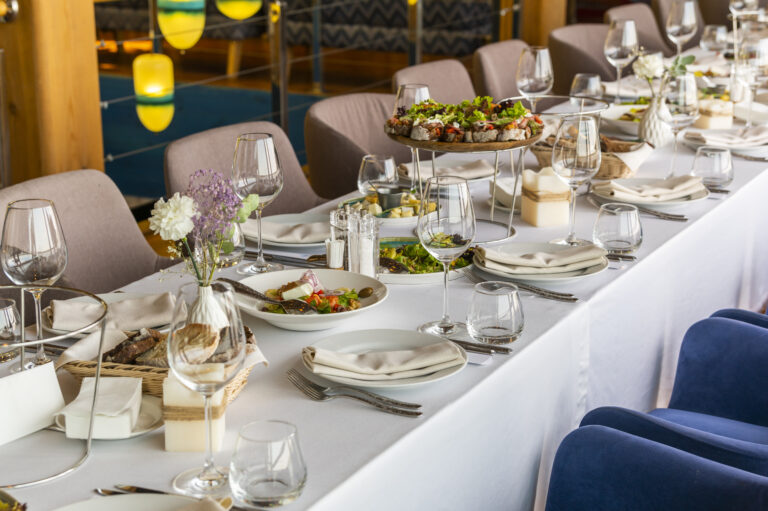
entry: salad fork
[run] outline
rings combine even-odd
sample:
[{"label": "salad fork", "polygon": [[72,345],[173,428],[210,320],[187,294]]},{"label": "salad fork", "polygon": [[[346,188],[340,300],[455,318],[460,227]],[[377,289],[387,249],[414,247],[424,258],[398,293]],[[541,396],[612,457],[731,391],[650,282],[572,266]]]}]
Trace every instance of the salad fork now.
[{"label": "salad fork", "polygon": [[[531,293],[541,297],[558,301],[571,302],[575,302],[579,299],[570,293],[562,293],[541,288],[529,284],[525,284],[517,281],[512,282],[520,289]],[[471,282],[476,283],[485,282],[485,279],[482,278],[470,271],[466,271],[465,275]]]},{"label": "salad fork", "polygon": [[321,392],[329,393],[338,392],[355,392],[366,396],[372,399],[377,400],[385,404],[402,408],[416,409],[421,408],[420,404],[406,402],[393,399],[358,388],[345,385],[336,385],[332,387],[325,387],[309,379],[294,369],[291,369],[286,373],[291,374],[309,386]]}]

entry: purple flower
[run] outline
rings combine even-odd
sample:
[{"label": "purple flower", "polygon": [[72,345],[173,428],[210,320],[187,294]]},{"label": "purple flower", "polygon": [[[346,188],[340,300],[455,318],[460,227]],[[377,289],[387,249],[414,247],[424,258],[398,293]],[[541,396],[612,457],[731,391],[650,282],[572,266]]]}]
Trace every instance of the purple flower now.
[{"label": "purple flower", "polygon": [[215,243],[227,234],[242,202],[235,192],[231,179],[225,179],[222,174],[213,170],[199,169],[190,177],[189,186],[185,194],[193,199],[197,205],[198,214],[193,218],[194,228],[191,233],[191,237],[198,241]]}]

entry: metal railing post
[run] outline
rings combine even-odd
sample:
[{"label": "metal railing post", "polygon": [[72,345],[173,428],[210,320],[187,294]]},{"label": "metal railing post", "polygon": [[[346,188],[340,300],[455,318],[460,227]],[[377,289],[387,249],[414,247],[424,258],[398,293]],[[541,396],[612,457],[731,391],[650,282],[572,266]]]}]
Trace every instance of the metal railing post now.
[{"label": "metal railing post", "polygon": [[5,59],[5,50],[0,48],[0,187],[5,187],[11,185],[10,143],[9,137],[6,80]]},{"label": "metal railing post", "polygon": [[321,51],[321,8],[322,10],[321,0],[313,0],[312,21],[312,51],[313,55],[312,62],[312,71],[313,83],[312,90],[316,93],[322,93],[323,89],[323,67]]},{"label": "metal railing post", "polygon": [[286,132],[288,129],[287,104],[287,52],[284,25],[287,2],[283,0],[271,0],[269,7],[269,26],[268,31],[270,44],[271,82],[272,112],[273,122],[278,123]]},{"label": "metal railing post", "polygon": [[406,0],[408,7],[408,49],[409,65],[415,65],[421,63],[422,55],[423,16],[423,4],[422,0]]}]

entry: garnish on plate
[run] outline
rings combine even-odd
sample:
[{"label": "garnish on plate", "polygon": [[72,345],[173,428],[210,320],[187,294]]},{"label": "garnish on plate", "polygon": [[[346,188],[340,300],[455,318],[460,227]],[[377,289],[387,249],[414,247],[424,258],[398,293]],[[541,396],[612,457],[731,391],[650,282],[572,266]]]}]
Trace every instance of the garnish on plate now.
[{"label": "garnish on plate", "polygon": [[[421,274],[442,272],[443,268],[442,264],[430,254],[427,251],[418,241],[411,243],[404,243],[399,246],[385,246],[380,249],[380,257],[393,260],[401,264],[407,268],[411,274]],[[471,264],[473,256],[474,250],[471,248],[451,263],[451,270],[463,268]]]},{"label": "garnish on plate", "polygon": [[[298,281],[289,282],[277,289],[268,289],[265,293],[268,297],[280,300],[298,299],[306,302],[314,306],[319,314],[328,314],[344,312],[355,310],[361,307],[360,298],[364,295],[370,296],[366,289],[360,290],[360,295],[355,289],[339,288],[332,290],[325,290],[313,270],[307,270]],[[265,304],[262,311],[285,315],[285,311],[280,305],[274,304]]]}]

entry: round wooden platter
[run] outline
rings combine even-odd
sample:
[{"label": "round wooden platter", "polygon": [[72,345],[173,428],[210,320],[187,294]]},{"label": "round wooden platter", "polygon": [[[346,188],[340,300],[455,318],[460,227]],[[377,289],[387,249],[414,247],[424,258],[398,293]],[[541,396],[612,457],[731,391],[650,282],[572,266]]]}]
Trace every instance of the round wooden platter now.
[{"label": "round wooden platter", "polygon": [[410,147],[436,152],[451,153],[474,153],[502,151],[515,149],[531,145],[537,142],[541,138],[542,134],[540,133],[535,136],[521,141],[492,142],[478,143],[453,143],[434,141],[421,141],[398,135],[388,134],[388,137],[397,142]]}]

